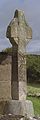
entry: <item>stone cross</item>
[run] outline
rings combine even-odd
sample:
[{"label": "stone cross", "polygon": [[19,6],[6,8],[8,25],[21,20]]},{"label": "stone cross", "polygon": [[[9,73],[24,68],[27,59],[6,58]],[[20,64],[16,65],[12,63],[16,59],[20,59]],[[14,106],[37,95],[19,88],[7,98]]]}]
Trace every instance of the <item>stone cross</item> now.
[{"label": "stone cross", "polygon": [[16,10],[14,16],[14,17],[10,23],[7,28],[7,32],[6,33],[7,39],[8,37],[12,45],[12,68],[11,83],[11,95],[13,100],[25,100],[26,99],[27,91],[27,83],[26,68],[26,61],[25,48],[27,44],[32,37],[32,31],[28,24],[27,24],[25,19],[24,12],[20,10]]}]

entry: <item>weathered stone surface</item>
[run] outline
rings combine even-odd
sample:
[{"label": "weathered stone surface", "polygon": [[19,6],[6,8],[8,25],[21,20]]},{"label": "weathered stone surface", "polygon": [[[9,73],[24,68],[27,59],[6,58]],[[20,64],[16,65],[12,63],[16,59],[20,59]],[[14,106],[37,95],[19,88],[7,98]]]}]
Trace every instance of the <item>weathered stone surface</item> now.
[{"label": "weathered stone surface", "polygon": [[0,101],[3,100],[7,99],[5,100],[10,99],[11,99],[11,66],[12,58],[10,54],[4,53],[0,53]]},{"label": "weathered stone surface", "polygon": [[26,100],[27,92],[27,86],[25,81],[21,82],[23,81],[19,81],[19,100]]},{"label": "weathered stone surface", "polygon": [[10,113],[16,115],[20,115],[25,116],[27,113],[28,118],[29,116],[33,117],[34,116],[34,112],[32,102],[30,101],[20,101],[16,100],[18,101],[12,100],[14,101],[9,101],[9,103],[7,105],[8,109],[7,107],[5,111],[4,109],[5,112],[3,112],[7,114]]},{"label": "weathered stone surface", "polygon": [[[12,99],[15,99],[16,100],[20,98],[21,99],[27,98],[23,96],[25,95],[26,97],[26,86],[27,88],[26,82],[27,84],[26,75],[26,57],[24,56],[25,50],[25,48],[26,44],[30,41],[28,40],[32,38],[32,30],[26,22],[24,14],[24,12],[19,10],[16,10],[14,16],[14,18],[10,23],[7,28],[7,30],[6,35],[8,39],[9,37],[9,39],[12,44],[13,49],[12,56],[12,72],[11,87],[11,91]],[[23,92],[22,90],[23,94],[21,98],[21,89],[19,88],[23,87],[22,88]],[[25,85],[24,86],[24,81],[25,81]],[[20,58],[19,56],[20,53]],[[23,88],[24,87],[24,90]]]},{"label": "weathered stone surface", "polygon": [[[14,45],[14,40],[18,45],[18,50],[24,53],[25,51],[25,47],[26,43],[28,43],[30,41],[28,40],[32,38],[32,31],[31,26],[30,28],[27,22],[26,24],[25,15],[24,17],[24,12],[20,10],[16,10],[14,16],[14,18],[10,23],[7,29],[6,36],[11,40],[9,41],[13,44],[11,45]],[[13,40],[13,38],[14,38],[14,39]]]},{"label": "weathered stone surface", "polygon": [[[11,63],[12,63],[12,54],[6,53],[6,54],[4,53],[2,54],[2,53],[0,53],[0,56],[2,56],[2,61],[0,57],[0,98],[1,100],[4,99],[5,100],[5,99],[11,99],[11,88],[12,86],[11,86],[11,77],[12,75],[11,75]],[[14,94],[16,97],[18,93],[17,93],[17,89],[19,90],[18,92],[19,92],[19,99],[21,99],[22,100],[22,97],[23,99],[26,99],[26,94],[27,94],[27,87],[26,87],[26,78],[24,79],[24,77],[26,72],[25,71],[27,70],[25,68],[26,66],[24,55],[22,59],[22,55],[21,54],[19,54],[19,61],[18,62],[19,62],[18,67],[19,69],[18,70],[20,71],[18,73],[19,73],[19,89],[17,88],[15,89],[15,92],[13,92],[12,94]],[[14,87],[16,87],[17,84],[16,83],[18,82],[16,81],[16,83],[15,83],[15,81],[13,82],[13,84],[12,83],[13,87],[12,90],[14,91],[13,89],[14,89]],[[23,78],[23,81],[20,80]],[[16,65],[14,64],[13,66]],[[25,65],[23,66],[23,65]],[[14,85],[14,84],[16,84]],[[4,59],[5,58],[5,59]],[[15,68],[16,69],[16,68]],[[15,77],[15,76],[14,76]],[[24,91],[24,92],[23,92]],[[17,99],[17,98],[16,99]]]},{"label": "weathered stone surface", "polygon": [[13,47],[12,60],[12,67],[11,80],[11,93],[12,99],[16,100],[19,99],[19,87],[18,74],[18,47],[16,43]]},{"label": "weathered stone surface", "polygon": [[30,117],[29,116],[28,120],[38,120],[36,118]]},{"label": "weathered stone surface", "polygon": [[5,99],[3,100],[7,99],[11,99],[11,64],[10,63],[8,64],[2,65],[1,63],[0,68],[0,100]]},{"label": "weathered stone surface", "polygon": [[26,56],[25,56],[22,54],[18,54],[18,74],[19,86],[19,99],[21,100],[25,100],[27,95],[27,81],[26,68]]},{"label": "weathered stone surface", "polygon": [[[0,114],[3,114],[5,116],[4,120],[5,118],[6,120],[6,116],[8,120],[10,119],[11,120],[11,118],[12,116],[9,117],[9,115],[14,115],[16,117],[17,115],[19,120],[20,118],[25,116],[30,117],[30,116],[33,117],[34,115],[33,107],[32,102],[27,100],[26,102],[25,98],[26,99],[27,92],[25,91],[27,91],[26,86],[27,88],[26,82],[27,84],[26,77],[26,56],[24,55],[26,42],[28,43],[29,40],[27,39],[30,39],[32,36],[32,31],[30,27],[26,23],[24,15],[25,14],[21,11],[16,10],[14,16],[14,18],[9,25],[7,29],[7,33],[6,34],[12,44],[12,67],[11,82],[11,96],[13,100],[0,101]],[[6,65],[7,67],[7,71],[9,70],[8,67],[7,63]],[[16,120],[18,119],[16,118],[12,118]],[[4,70],[3,72],[5,73],[4,67],[3,69]],[[4,87],[5,87],[5,86],[3,83]],[[9,90],[9,85],[8,88]],[[6,79],[8,79],[7,77]],[[6,81],[7,83],[7,80]],[[3,89],[4,91],[4,88]],[[5,95],[5,92],[4,93]]]},{"label": "weathered stone surface", "polygon": [[15,115],[10,114],[6,115],[2,115],[0,116],[0,120],[20,120],[18,119],[23,118],[23,116],[21,115],[17,116],[19,115]]},{"label": "weathered stone surface", "polygon": [[[12,53],[10,56],[8,52],[8,54],[3,53],[5,54],[0,53],[0,56],[3,56],[1,57],[6,59],[2,59],[2,62],[0,57],[0,97],[1,101],[2,99],[6,100],[4,99],[10,99],[11,98],[11,86],[12,88],[11,83],[11,69],[12,57]],[[18,63],[19,67],[18,65],[19,70],[18,68],[19,71],[19,92],[18,90],[19,94],[19,99],[23,99],[21,98],[26,99],[27,90],[26,85],[26,77],[24,81],[25,71],[26,70],[25,67],[26,67],[25,64],[25,60],[24,55],[22,59],[22,55],[19,54],[19,62],[18,60],[19,64]],[[18,92],[17,94],[17,90],[18,88],[15,89],[15,92],[12,93],[16,96],[17,96]],[[14,91],[13,88],[14,90],[14,87],[16,87],[16,83],[18,82],[15,83],[14,81],[12,85],[13,85],[13,87],[12,89]],[[23,83],[21,80],[23,77]],[[14,63],[13,67],[15,65]],[[24,68],[23,66],[24,63]],[[24,94],[23,92],[24,90]],[[4,56],[5,56],[5,57],[4,58]],[[15,69],[16,69],[16,68],[15,67]],[[14,75],[14,77],[15,77],[15,76]],[[16,99],[17,99],[18,98],[16,98]]]},{"label": "weathered stone surface", "polygon": [[21,116],[24,116],[31,117],[29,116],[34,117],[34,113],[33,106],[32,102],[28,100],[27,101],[23,100],[11,100],[7,101],[1,101],[0,108],[2,108],[0,114],[6,115],[4,114],[8,115],[9,114]]}]

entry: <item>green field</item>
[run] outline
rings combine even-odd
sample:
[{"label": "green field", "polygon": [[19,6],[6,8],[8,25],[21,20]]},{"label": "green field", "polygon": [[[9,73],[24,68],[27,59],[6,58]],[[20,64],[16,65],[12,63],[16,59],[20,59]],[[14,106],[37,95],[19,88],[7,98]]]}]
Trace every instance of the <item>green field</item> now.
[{"label": "green field", "polygon": [[[33,103],[34,110],[35,114],[35,116],[40,116],[40,97],[37,97],[35,94],[35,97],[29,96],[28,95],[27,99],[32,101]],[[33,94],[40,93],[40,85],[37,85],[33,84],[35,85],[29,84],[28,85],[28,93]]]}]

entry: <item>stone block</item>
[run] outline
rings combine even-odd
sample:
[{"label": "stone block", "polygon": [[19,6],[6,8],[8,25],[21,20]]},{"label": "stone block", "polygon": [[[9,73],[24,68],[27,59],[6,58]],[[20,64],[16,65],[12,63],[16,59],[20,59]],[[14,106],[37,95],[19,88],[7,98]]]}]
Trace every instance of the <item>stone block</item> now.
[{"label": "stone block", "polygon": [[[4,59],[4,64],[0,64],[0,97],[1,101],[3,98],[4,100],[7,99],[11,99],[11,64],[10,63],[6,63]],[[5,59],[6,59],[6,58],[5,57]]]},{"label": "stone block", "polygon": [[34,113],[33,106],[32,102],[28,100],[24,101],[26,100],[22,101],[24,100],[12,100],[7,102],[6,103],[4,109],[4,114],[9,114],[9,113],[13,115],[24,116],[28,115],[26,116],[29,117],[31,117],[29,116],[34,117]]}]

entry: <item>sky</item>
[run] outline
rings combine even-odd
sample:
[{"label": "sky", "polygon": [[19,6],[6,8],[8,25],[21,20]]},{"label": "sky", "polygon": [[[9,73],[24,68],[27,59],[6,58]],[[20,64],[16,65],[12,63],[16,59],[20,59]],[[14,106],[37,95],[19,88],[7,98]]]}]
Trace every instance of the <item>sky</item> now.
[{"label": "sky", "polygon": [[11,47],[9,46],[11,45],[9,41],[6,37],[6,30],[8,25],[12,19],[14,15],[15,10],[18,9],[24,10],[26,20],[31,27],[32,29],[32,39],[28,44],[26,47],[26,51],[30,53],[31,52],[32,53],[36,53],[40,54],[40,0],[0,0],[0,51],[5,48],[7,47]]}]

